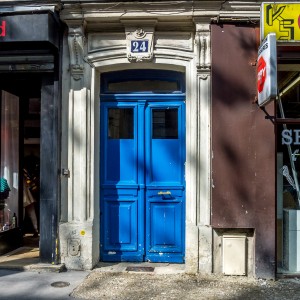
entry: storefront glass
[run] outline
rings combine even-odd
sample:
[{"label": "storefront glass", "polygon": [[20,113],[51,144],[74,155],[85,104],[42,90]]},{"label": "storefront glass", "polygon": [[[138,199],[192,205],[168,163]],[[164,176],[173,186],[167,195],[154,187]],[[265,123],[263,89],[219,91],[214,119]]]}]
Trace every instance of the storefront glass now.
[{"label": "storefront glass", "polygon": [[19,217],[18,213],[19,209],[18,207],[19,199],[19,98],[14,95],[2,90],[1,101],[1,179],[0,219],[0,232],[7,231],[17,227],[17,221]]},{"label": "storefront glass", "polygon": [[300,191],[299,187],[300,179],[300,89],[300,72],[296,71],[281,71],[278,75],[278,97],[276,105],[277,113],[277,120],[276,124],[277,132],[277,261],[278,273],[300,273],[300,254],[299,250],[300,234]]}]

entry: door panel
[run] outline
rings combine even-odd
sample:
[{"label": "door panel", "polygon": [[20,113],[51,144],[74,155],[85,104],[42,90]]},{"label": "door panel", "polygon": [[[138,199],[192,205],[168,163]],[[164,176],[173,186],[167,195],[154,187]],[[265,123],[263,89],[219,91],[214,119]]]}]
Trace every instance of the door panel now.
[{"label": "door panel", "polygon": [[102,127],[101,136],[101,238],[101,259],[108,261],[137,261],[146,260],[156,262],[184,262],[184,220],[185,212],[184,165],[185,157],[184,102],[155,102],[147,101],[145,96],[141,96],[141,100],[133,102],[114,102],[102,103],[101,108]]},{"label": "door panel", "polygon": [[136,152],[136,146],[134,140],[110,140],[107,142],[107,146],[106,161],[108,162],[106,165],[106,182],[115,183],[137,183]]},{"label": "door panel", "polygon": [[181,252],[182,242],[181,228],[182,222],[181,214],[182,210],[182,201],[176,201],[173,202],[169,201],[165,201],[162,203],[159,198],[158,200],[149,201],[150,221],[150,230],[149,235],[150,239],[149,248],[148,252],[160,252],[160,257],[162,254],[162,252]]},{"label": "door panel", "polygon": [[150,150],[149,173],[149,184],[169,185],[180,184],[181,182],[180,162],[181,152],[180,146],[178,140],[152,140]]},{"label": "door panel", "polygon": [[146,204],[147,208],[146,213],[146,260],[157,262],[184,262],[184,218],[185,214],[184,209],[184,164],[185,158],[184,113],[184,102],[174,103],[150,103],[146,109],[146,148],[150,151],[145,151],[147,175],[146,176]]},{"label": "door panel", "polygon": [[141,193],[139,192],[138,177],[138,155],[137,122],[137,103],[124,103],[103,103],[101,106],[102,129],[101,134],[101,195],[101,252],[102,260],[107,261],[141,261],[143,258],[144,246],[138,240],[143,237],[139,226],[142,216],[140,206],[144,204],[140,201]]},{"label": "door panel", "polygon": [[137,200],[121,199],[106,199],[105,204],[104,211],[105,219],[105,223],[107,230],[105,234],[105,245],[107,250],[113,250],[117,251],[121,250],[128,251],[137,251],[137,233],[136,235],[137,227]]}]

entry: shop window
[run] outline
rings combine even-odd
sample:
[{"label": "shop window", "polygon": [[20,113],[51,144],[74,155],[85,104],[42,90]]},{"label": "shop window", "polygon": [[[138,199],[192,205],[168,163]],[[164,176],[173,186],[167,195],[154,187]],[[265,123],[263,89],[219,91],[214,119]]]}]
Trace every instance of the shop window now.
[{"label": "shop window", "polygon": [[279,95],[281,102],[283,110],[283,115],[278,103],[277,116],[279,118],[285,117],[286,118],[300,118],[300,72],[290,71],[282,71],[278,73],[278,78],[279,84],[278,82]]},{"label": "shop window", "polygon": [[293,70],[285,70],[278,73],[278,98],[276,102],[277,108],[277,166],[277,265],[279,273],[300,273],[300,254],[298,246],[300,242],[300,224],[299,220],[300,216],[300,72]]},{"label": "shop window", "polygon": [[1,172],[0,176],[1,184],[0,213],[0,232],[6,231],[15,228],[16,229],[19,209],[18,205],[19,201],[19,98],[16,96],[2,90],[1,101]]}]

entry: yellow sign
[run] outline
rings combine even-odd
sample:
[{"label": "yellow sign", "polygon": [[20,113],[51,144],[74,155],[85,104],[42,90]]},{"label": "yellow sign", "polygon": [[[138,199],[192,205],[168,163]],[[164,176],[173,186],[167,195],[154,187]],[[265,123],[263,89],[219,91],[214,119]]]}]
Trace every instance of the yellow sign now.
[{"label": "yellow sign", "polygon": [[272,32],[276,33],[276,37],[277,41],[281,42],[288,41],[300,41],[300,3],[276,3],[263,3],[261,10],[261,39],[263,40],[268,34]]}]

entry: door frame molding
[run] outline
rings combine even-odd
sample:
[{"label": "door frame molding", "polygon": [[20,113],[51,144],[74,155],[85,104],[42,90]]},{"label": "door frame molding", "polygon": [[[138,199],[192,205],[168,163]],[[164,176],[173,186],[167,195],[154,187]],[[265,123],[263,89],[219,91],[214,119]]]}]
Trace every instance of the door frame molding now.
[{"label": "door frame molding", "polygon": [[[167,70],[184,71],[186,76],[186,176],[185,241],[185,271],[189,273],[194,273],[201,272],[210,273],[212,269],[212,230],[210,224],[211,180],[210,167],[211,152],[210,137],[210,73],[205,72],[205,77],[198,73],[193,59],[184,60],[176,59],[171,57],[156,60],[156,63],[140,63],[137,67],[148,69],[150,68]],[[110,56],[109,61],[98,61],[95,53],[95,58],[91,60],[96,68],[91,68],[92,78],[91,93],[92,97],[91,102],[97,103],[96,107],[99,108],[101,99],[99,99],[101,73],[105,72],[132,69],[136,68],[136,65],[128,64],[124,58],[120,64],[120,59],[113,60]],[[95,180],[100,187],[100,178],[96,176]],[[100,128],[95,127],[95,137],[99,132]],[[100,124],[100,119],[95,119],[98,120],[95,124]]]},{"label": "door frame molding", "polygon": [[[63,89],[63,99],[68,99],[67,108],[61,113],[64,120],[62,136],[69,137],[62,140],[62,156],[65,162],[70,168],[70,177],[62,181],[62,196],[60,232],[62,262],[71,268],[80,264],[84,268],[92,268],[99,260],[100,235],[99,212],[99,168],[101,167],[99,155],[100,114],[100,81],[101,73],[105,72],[139,68],[165,70],[172,70],[185,72],[186,78],[186,197],[186,226],[185,271],[189,273],[212,273],[212,229],[210,224],[211,208],[211,118],[210,27],[208,20],[195,20],[195,34],[190,32],[172,32],[174,38],[171,45],[167,44],[163,47],[155,47],[153,62],[144,62],[130,63],[126,56],[126,49],[122,46],[116,47],[114,43],[106,47],[92,47],[101,43],[101,34],[87,33],[87,47],[82,48],[84,55],[81,78],[73,78],[69,72],[69,63],[67,49],[64,53],[65,60],[63,74],[66,79]],[[80,257],[73,257],[68,254],[67,242],[72,236],[85,245],[80,253]],[[115,37],[115,41],[121,45],[123,41],[120,36],[125,34],[121,31],[116,33],[110,33],[111,38]],[[82,28],[82,22],[67,24],[74,28]],[[187,43],[186,35],[190,37],[188,41],[189,47],[181,47]],[[71,168],[77,166],[79,161],[81,168]]]}]

